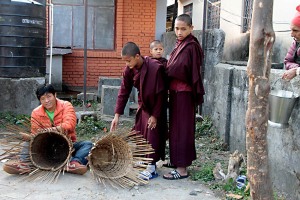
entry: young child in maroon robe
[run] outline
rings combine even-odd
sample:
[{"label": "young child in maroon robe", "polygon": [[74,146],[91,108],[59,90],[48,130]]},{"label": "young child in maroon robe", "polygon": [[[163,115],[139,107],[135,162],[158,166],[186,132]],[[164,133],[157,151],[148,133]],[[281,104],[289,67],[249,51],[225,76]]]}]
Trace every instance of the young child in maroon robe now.
[{"label": "young child in maroon robe", "polygon": [[166,69],[167,62],[167,59],[163,57],[164,50],[163,43],[159,40],[153,40],[150,44],[150,50],[151,58],[155,59],[161,62]]},{"label": "young child in maroon robe", "polygon": [[[163,57],[164,49],[163,43],[159,40],[153,40],[150,44],[150,50],[151,58],[154,59],[158,60],[164,67],[166,71],[167,61],[168,61],[167,59]],[[161,131],[164,133],[159,133],[166,136],[166,141],[168,138],[168,126],[166,122],[167,122],[167,112],[168,104],[167,106],[168,100],[168,95],[166,91],[165,95],[164,106],[163,104],[162,112],[165,112],[163,113],[162,114],[163,120],[159,121],[162,122],[161,127]],[[168,83],[166,74],[164,74],[165,85],[167,86],[167,82]]]},{"label": "young child in maroon robe", "polygon": [[175,49],[172,52],[167,64],[167,72],[169,83],[169,133],[170,155],[170,162],[177,168],[162,177],[171,180],[186,178],[188,178],[187,167],[191,165],[192,161],[196,159],[195,140],[194,131],[195,133],[195,108],[203,102],[204,89],[201,74],[201,67],[203,60],[203,55],[201,47],[197,39],[191,34],[193,29],[191,17],[185,13],[176,18],[175,23],[175,31],[177,38]]},{"label": "young child in maroon robe", "polygon": [[164,82],[164,68],[162,64],[156,60],[149,57],[145,57],[141,56],[139,47],[134,42],[129,42],[122,48],[122,59],[127,64],[123,73],[123,78],[119,92],[115,109],[115,115],[110,128],[111,132],[116,130],[120,115],[122,115],[130,94],[133,87],[136,87],[138,92],[138,108],[133,129],[140,132],[143,136],[152,146],[155,153],[148,156],[153,159],[152,163],[148,165],[147,169],[141,173],[141,177],[145,179],[150,179],[158,176],[155,163],[161,159],[164,160],[165,154],[165,138],[164,131],[161,130],[163,124],[168,122],[163,122],[164,118],[161,116],[164,103],[166,90]]}]

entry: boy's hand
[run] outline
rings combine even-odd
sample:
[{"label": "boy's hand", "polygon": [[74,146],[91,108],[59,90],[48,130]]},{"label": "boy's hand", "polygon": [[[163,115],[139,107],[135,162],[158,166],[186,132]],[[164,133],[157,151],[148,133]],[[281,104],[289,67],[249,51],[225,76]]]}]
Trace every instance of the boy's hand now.
[{"label": "boy's hand", "polygon": [[119,117],[120,115],[116,113],[114,117],[114,118],[111,123],[110,132],[115,131],[118,125],[119,121]]},{"label": "boy's hand", "polygon": [[151,130],[155,128],[156,128],[157,123],[157,119],[153,116],[151,116],[148,120],[148,128],[152,129]]}]

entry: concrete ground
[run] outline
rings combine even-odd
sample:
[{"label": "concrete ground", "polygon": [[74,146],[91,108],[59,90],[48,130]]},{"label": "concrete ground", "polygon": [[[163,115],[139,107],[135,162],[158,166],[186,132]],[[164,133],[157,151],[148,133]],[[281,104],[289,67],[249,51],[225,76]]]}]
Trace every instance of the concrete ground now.
[{"label": "concrete ground", "polygon": [[152,180],[146,186],[137,186],[131,189],[116,189],[109,186],[105,186],[98,183],[94,180],[90,172],[83,175],[77,175],[65,173],[66,174],[61,175],[56,183],[38,182],[40,181],[31,182],[27,180],[23,180],[24,175],[9,175],[2,170],[3,162],[0,166],[0,199],[11,200],[24,200],[28,199],[33,200],[54,200],[67,199],[74,200],[92,199],[105,200],[146,200],[150,199],[169,200],[213,200],[220,199],[215,196],[212,191],[197,182],[188,179],[176,180],[166,180],[162,178],[163,174],[168,172],[169,169],[163,168],[158,169],[160,176]]}]

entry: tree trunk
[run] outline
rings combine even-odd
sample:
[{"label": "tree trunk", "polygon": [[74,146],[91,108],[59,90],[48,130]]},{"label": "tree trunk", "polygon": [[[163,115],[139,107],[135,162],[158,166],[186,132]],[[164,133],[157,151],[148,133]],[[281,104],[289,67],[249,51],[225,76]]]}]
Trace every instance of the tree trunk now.
[{"label": "tree trunk", "polygon": [[275,40],[275,36],[272,24],[273,0],[254,0],[251,26],[249,56],[247,71],[249,78],[249,86],[248,107],[246,115],[246,127],[247,133],[246,137],[247,153],[247,174],[250,185],[250,192],[252,199],[256,200],[259,199],[270,200],[274,199],[269,174],[267,138],[268,116],[268,98],[270,90],[269,77],[271,65],[271,57],[273,44]]}]

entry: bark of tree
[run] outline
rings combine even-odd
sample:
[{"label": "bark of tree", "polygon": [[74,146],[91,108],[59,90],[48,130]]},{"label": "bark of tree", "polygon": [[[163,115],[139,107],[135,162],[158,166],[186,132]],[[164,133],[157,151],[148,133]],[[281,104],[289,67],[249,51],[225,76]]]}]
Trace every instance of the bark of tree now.
[{"label": "bark of tree", "polygon": [[247,167],[247,174],[250,185],[250,190],[251,198],[255,200],[259,199],[270,200],[274,199],[273,194],[272,186],[270,181],[268,159],[267,135],[268,121],[268,98],[270,90],[269,77],[271,66],[271,60],[272,48],[275,40],[275,36],[272,24],[273,0],[254,0],[250,36],[249,59],[247,68],[247,72],[249,77],[249,86],[248,107],[246,115],[246,125]]}]

